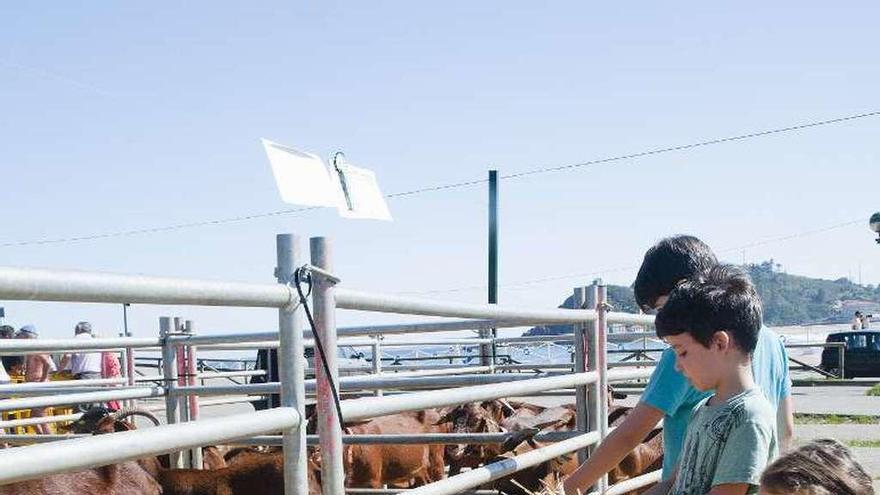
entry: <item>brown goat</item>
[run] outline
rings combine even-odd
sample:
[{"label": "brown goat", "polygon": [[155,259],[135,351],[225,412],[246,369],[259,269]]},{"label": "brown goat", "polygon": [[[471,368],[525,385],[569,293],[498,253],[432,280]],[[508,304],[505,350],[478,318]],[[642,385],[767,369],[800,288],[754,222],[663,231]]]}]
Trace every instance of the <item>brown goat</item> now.
[{"label": "brown goat", "polygon": [[[383,484],[416,487],[442,479],[444,475],[444,464],[443,445],[363,445],[354,444],[344,446],[343,459],[346,475],[346,487],[381,488]],[[350,435],[367,434],[406,434],[443,432],[447,427],[434,425],[441,418],[435,410],[430,409],[422,411],[396,414],[374,418],[368,422],[346,428],[345,432]]]},{"label": "brown goat", "polygon": [[0,486],[0,495],[55,495],[68,493],[112,495],[158,495],[163,492],[157,481],[137,462],[129,461],[121,463],[77,472],[55,474],[36,479]]}]

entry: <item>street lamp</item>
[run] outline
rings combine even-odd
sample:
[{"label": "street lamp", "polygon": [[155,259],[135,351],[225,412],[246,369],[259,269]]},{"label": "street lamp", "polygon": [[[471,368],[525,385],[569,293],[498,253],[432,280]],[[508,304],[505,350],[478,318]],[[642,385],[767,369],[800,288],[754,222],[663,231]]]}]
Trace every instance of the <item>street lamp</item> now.
[{"label": "street lamp", "polygon": [[876,240],[879,245],[880,243],[880,212],[875,212],[870,218],[869,222],[869,226],[873,232],[878,233],[878,237]]}]

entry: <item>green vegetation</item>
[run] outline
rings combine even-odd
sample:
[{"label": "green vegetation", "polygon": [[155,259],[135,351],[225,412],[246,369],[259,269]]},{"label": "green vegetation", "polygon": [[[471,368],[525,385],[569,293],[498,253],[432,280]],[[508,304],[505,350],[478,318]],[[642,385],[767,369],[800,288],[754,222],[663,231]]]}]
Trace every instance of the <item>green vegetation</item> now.
[{"label": "green vegetation", "polygon": [[828,414],[815,414],[795,413],[794,418],[795,424],[813,424],[830,425],[853,424],[876,424],[880,423],[880,416],[868,415],[850,415]]},{"label": "green vegetation", "polygon": [[868,396],[880,396],[880,384],[876,384],[878,385],[875,385],[866,392],[867,397]]},{"label": "green vegetation", "polygon": [[746,266],[763,300],[765,322],[770,325],[787,325],[817,322],[846,322],[853,316],[849,313],[843,314],[838,303],[845,300],[880,301],[880,286],[861,286],[843,278],[831,281],[787,274],[779,271],[780,267],[771,260]]},{"label": "green vegetation", "polygon": [[872,448],[880,448],[880,440],[848,440],[844,442],[847,446],[851,447]]},{"label": "green vegetation", "polygon": [[[868,301],[880,304],[880,286],[861,286],[843,278],[832,280],[818,279],[788,274],[781,271],[781,267],[772,260],[745,266],[763,300],[765,324],[772,326],[794,325],[812,323],[847,323],[852,316],[851,311],[843,309],[842,301]],[[631,287],[613,285],[607,286],[609,301],[615,311],[636,313],[638,310]],[[547,325],[531,328],[525,335],[555,335],[571,332],[571,325]],[[573,308],[572,299],[570,295],[559,307]]]}]

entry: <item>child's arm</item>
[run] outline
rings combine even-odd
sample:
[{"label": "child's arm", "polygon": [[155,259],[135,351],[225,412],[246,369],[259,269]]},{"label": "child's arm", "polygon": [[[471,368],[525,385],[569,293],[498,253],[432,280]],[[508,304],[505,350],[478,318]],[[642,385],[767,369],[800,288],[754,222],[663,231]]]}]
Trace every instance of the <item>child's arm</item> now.
[{"label": "child's arm", "polygon": [[791,395],[787,395],[780,403],[777,413],[777,427],[778,431],[780,452],[786,451],[791,447],[794,431],[793,404]]},{"label": "child's arm", "polygon": [[743,483],[739,483],[735,484],[730,484],[718,485],[712,488],[708,495],[745,495],[750,485]]},{"label": "child's arm", "polygon": [[640,402],[627,416],[625,420],[615,429],[608,436],[592,454],[587,461],[583,464],[565,480],[563,485],[565,495],[575,495],[580,491],[586,491],[588,487],[594,485],[601,476],[610,471],[629,453],[641,442],[663,417],[663,412],[655,407]]}]

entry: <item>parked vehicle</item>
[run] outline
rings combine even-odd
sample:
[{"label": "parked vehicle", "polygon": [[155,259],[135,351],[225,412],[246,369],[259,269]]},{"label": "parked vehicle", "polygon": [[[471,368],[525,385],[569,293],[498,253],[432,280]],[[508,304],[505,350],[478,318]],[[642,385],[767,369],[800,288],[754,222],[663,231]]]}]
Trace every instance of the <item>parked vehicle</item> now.
[{"label": "parked vehicle", "polygon": [[[825,342],[845,342],[844,363],[844,378],[865,377],[880,377],[880,331],[863,330],[861,331],[852,331],[829,334]],[[839,347],[828,347],[823,350],[820,368],[839,376]]]}]

